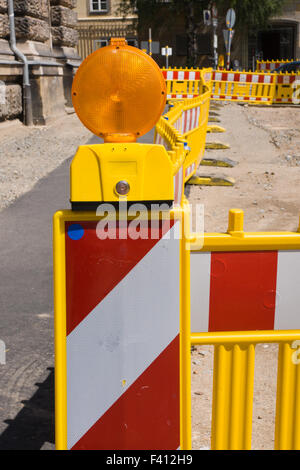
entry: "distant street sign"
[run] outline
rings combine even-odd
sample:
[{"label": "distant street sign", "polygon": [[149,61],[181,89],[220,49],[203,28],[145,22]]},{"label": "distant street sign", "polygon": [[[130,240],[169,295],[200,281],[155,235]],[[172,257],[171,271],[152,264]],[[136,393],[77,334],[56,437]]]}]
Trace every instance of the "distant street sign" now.
[{"label": "distant street sign", "polygon": [[227,28],[232,29],[234,27],[236,19],[236,14],[234,9],[232,8],[227,11],[226,20],[226,24]]},{"label": "distant street sign", "polygon": [[211,25],[211,14],[210,10],[205,10],[203,11],[204,25],[209,26]]},{"label": "distant street sign", "polygon": [[[160,52],[160,43],[157,41],[152,41],[152,54],[159,54]],[[140,46],[140,48],[146,50],[149,54],[149,42],[147,41],[141,41]]]},{"label": "distant street sign", "polygon": [[167,46],[167,47],[162,48],[161,53],[164,56],[172,56],[172,48],[171,48]]}]

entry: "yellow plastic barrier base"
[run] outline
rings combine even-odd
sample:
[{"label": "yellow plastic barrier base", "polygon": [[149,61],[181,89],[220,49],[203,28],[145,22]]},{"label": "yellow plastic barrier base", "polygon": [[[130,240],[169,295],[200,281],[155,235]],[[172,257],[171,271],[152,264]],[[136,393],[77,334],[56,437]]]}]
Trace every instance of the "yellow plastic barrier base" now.
[{"label": "yellow plastic barrier base", "polygon": [[226,129],[220,126],[216,125],[209,125],[207,128],[207,132],[210,133],[221,133],[226,132]]},{"label": "yellow plastic barrier base", "polygon": [[193,175],[187,182],[187,184],[195,185],[212,186],[234,186],[235,182],[234,178],[222,176],[214,177],[216,176],[199,176]]},{"label": "yellow plastic barrier base", "polygon": [[218,122],[218,123],[222,121],[218,118],[216,117],[209,117],[208,122]]},{"label": "yellow plastic barrier base", "polygon": [[230,146],[231,145],[218,142],[206,142],[205,147],[207,149],[230,149]]},{"label": "yellow plastic barrier base", "polygon": [[235,166],[238,163],[228,158],[220,159],[222,158],[210,158],[206,157],[201,160],[200,165],[205,166],[225,167],[229,167],[231,168]]}]

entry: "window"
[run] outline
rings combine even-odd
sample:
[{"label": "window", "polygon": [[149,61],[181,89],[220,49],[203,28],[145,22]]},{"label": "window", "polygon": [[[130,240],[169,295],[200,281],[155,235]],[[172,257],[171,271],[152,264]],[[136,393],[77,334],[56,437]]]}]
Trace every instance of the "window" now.
[{"label": "window", "polygon": [[108,0],[90,0],[90,12],[103,12],[103,13],[108,11]]},{"label": "window", "polygon": [[109,39],[98,39],[94,41],[94,48],[95,50],[99,48],[101,48],[107,46],[109,41],[107,40]]}]

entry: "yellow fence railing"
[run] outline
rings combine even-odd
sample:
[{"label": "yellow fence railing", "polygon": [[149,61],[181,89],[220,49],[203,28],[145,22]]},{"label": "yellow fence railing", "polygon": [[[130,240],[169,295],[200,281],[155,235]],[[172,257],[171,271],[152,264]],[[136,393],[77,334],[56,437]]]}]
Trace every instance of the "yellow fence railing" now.
[{"label": "yellow fence railing", "polygon": [[274,71],[276,69],[282,65],[288,64],[294,61],[295,60],[260,60],[262,61],[257,61],[257,65],[256,67],[257,71],[266,72]]},{"label": "yellow fence railing", "polygon": [[300,260],[300,232],[263,232],[247,233],[243,232],[243,211],[234,209],[229,212],[229,224],[227,233],[197,234],[191,236],[191,345],[214,345],[213,401],[212,408],[211,445],[212,449],[232,450],[246,450],[251,448],[254,389],[255,350],[256,344],[267,343],[275,343],[279,344],[277,379],[276,411],[275,428],[275,449],[300,450],[300,324],[299,309],[300,295],[297,288],[299,276]]},{"label": "yellow fence railing", "polygon": [[261,105],[284,104],[300,104],[300,73],[278,73],[264,72],[228,71],[220,70],[212,71],[209,69],[163,69],[162,71],[166,80],[167,88],[168,100],[184,100],[191,99],[204,94],[208,86],[211,90],[211,99],[219,101],[234,101]]},{"label": "yellow fence railing", "polygon": [[[169,154],[174,165],[174,176],[182,165],[183,171],[183,181],[186,181],[195,173],[204,153],[209,113],[211,78],[212,74],[211,69],[204,69],[195,72],[191,71],[188,73],[184,70],[171,74],[175,81],[172,81],[167,71],[164,72],[165,78],[169,77],[167,81],[167,90],[170,109],[165,115],[161,117],[156,126],[154,142],[165,146]],[[179,91],[184,92],[193,91],[193,97],[188,97],[190,93],[176,93]],[[200,94],[196,96],[196,89]],[[177,78],[183,78],[183,80],[177,80]],[[190,78],[196,79],[198,80],[190,80]]]}]

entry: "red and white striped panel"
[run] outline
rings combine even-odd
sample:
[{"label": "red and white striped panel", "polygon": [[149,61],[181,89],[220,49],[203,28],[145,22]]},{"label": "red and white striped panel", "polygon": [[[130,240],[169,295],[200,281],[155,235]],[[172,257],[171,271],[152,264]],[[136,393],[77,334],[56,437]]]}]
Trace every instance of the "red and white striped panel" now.
[{"label": "red and white striped panel", "polygon": [[196,167],[196,163],[193,163],[185,169],[185,178],[187,178],[189,176],[195,171]]},{"label": "red and white striped panel", "polygon": [[270,330],[300,329],[300,251],[263,251],[259,252],[191,252],[191,332],[225,331]]},{"label": "red and white striped panel", "polygon": [[269,84],[273,83],[274,75],[270,74],[258,74],[238,72],[214,71],[213,74],[213,80],[218,82],[222,81],[223,82],[231,82],[248,83]]},{"label": "red and white striped panel", "polygon": [[272,71],[279,67],[281,65],[285,63],[286,62],[275,62],[277,63],[271,62],[266,62],[262,63],[258,63],[258,70],[265,71]]},{"label": "red and white striped panel", "polygon": [[260,97],[250,96],[230,95],[213,94],[212,93],[211,98],[217,100],[217,99],[224,100],[236,100],[241,101],[260,102],[269,102],[271,98],[267,97]]},{"label": "red and white striped panel", "polygon": [[83,233],[80,239],[71,239],[68,233],[71,223],[66,223],[66,294],[67,316],[67,441],[69,449],[112,449],[116,450],[137,449],[177,449],[179,445],[179,351],[180,273],[180,240],[173,235],[180,222],[161,222],[154,238],[150,237],[151,224],[147,220],[141,228],[141,238],[136,240],[124,237],[128,229],[127,225],[123,228],[118,227],[116,239],[100,240],[96,234],[97,222],[75,222]]},{"label": "red and white striped panel", "polygon": [[173,127],[179,132],[181,132],[181,116],[178,120],[173,123]]},{"label": "red and white striped panel", "polygon": [[199,96],[199,94],[178,94],[174,93],[176,94],[168,94],[167,97],[168,101],[170,99],[186,99],[195,98]]},{"label": "red and white striped panel", "polygon": [[[277,76],[277,84],[289,85],[294,83],[296,79],[296,75],[290,75],[292,74],[287,75],[283,75],[279,74]],[[300,76],[297,76],[298,79],[300,79]]]},{"label": "red and white striped panel", "polygon": [[183,172],[183,167],[182,165],[176,174],[173,178],[174,190],[174,206],[179,206],[181,203],[184,189]]},{"label": "red and white striped panel", "polygon": [[187,110],[183,112],[182,119],[182,133],[184,134],[192,130],[197,128],[199,125],[200,110],[200,106],[193,108]]},{"label": "red and white striped panel", "polygon": [[173,70],[162,70],[162,73],[166,81],[167,80],[179,80],[177,81],[187,80],[191,81],[200,80],[201,76],[201,75],[200,71]]},{"label": "red and white striped panel", "polygon": [[168,142],[167,143],[167,139],[166,141],[163,136],[161,136],[157,131],[156,133],[155,140],[155,144],[159,145],[163,145],[167,150],[170,150],[170,146]]}]

